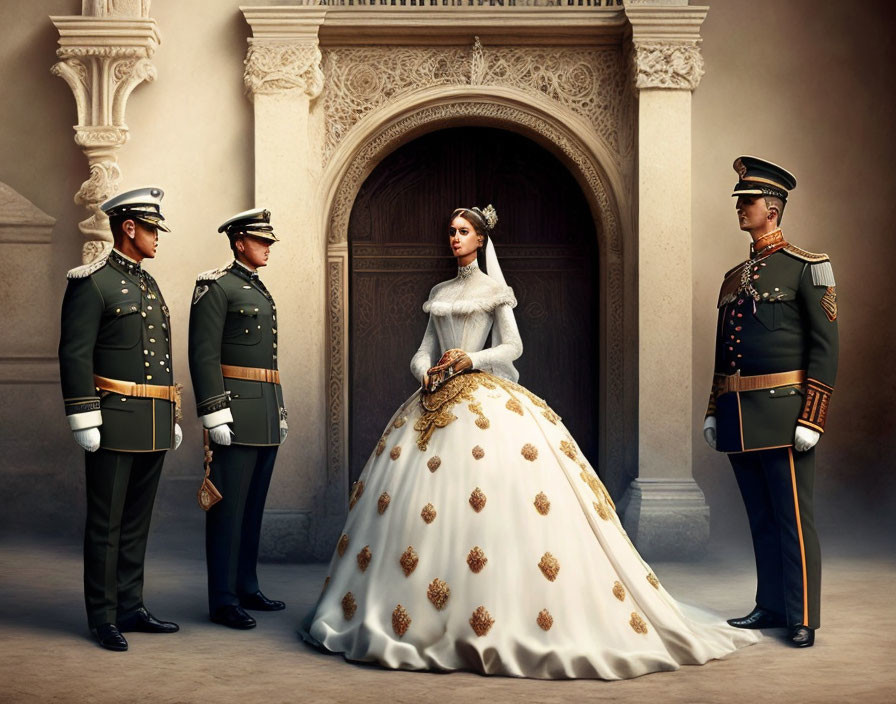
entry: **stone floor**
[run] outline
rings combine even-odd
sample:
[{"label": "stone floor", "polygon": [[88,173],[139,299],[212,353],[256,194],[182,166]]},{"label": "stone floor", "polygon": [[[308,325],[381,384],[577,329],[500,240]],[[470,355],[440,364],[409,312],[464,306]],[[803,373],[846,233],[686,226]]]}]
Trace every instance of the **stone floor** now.
[{"label": "stone floor", "polygon": [[[653,702],[896,702],[896,612],[893,595],[896,559],[891,549],[858,549],[855,541],[826,545],[823,606],[824,626],[813,649],[796,650],[780,642],[778,632],[768,631],[764,640],[721,661],[621,682],[585,681],[547,681],[488,678],[466,673],[442,674],[398,672],[346,663],[341,657],[324,655],[303,645],[296,636],[296,623],[318,594],[325,570],[323,565],[262,565],[260,571],[266,593],[289,601],[288,611],[258,616],[258,628],[240,633],[208,623],[204,610],[204,563],[198,538],[153,536],[147,562],[146,603],[159,615],[179,622],[183,630],[172,636],[128,634],[131,647],[128,653],[111,653],[98,648],[87,635],[82,608],[80,554],[76,543],[0,541],[0,702],[151,702],[155,704],[189,702],[440,702],[555,702],[578,701]],[[753,585],[751,557],[715,547],[707,558],[697,563],[653,563],[654,570],[673,595],[732,616],[750,608]]]}]

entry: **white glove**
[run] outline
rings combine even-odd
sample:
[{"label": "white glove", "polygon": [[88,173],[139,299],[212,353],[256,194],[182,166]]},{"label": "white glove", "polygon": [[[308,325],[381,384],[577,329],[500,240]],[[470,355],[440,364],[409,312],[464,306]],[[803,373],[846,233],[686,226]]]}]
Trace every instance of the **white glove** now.
[{"label": "white glove", "polygon": [[101,435],[98,427],[91,428],[73,431],[74,439],[78,445],[88,452],[95,452],[100,446]]},{"label": "white glove", "polygon": [[211,440],[219,445],[226,446],[231,446],[231,440],[234,434],[232,430],[228,424],[224,423],[208,429]]},{"label": "white glove", "polygon": [[804,452],[814,447],[820,438],[819,432],[801,425],[797,425],[794,434],[794,447],[797,452]]},{"label": "white glove", "polygon": [[705,418],[703,429],[703,434],[706,442],[712,449],[716,449],[717,445],[717,425],[715,416],[710,415]]},{"label": "white glove", "polygon": [[179,424],[175,422],[174,429],[174,450],[177,450],[181,444],[183,439],[183,435],[182,430]]}]

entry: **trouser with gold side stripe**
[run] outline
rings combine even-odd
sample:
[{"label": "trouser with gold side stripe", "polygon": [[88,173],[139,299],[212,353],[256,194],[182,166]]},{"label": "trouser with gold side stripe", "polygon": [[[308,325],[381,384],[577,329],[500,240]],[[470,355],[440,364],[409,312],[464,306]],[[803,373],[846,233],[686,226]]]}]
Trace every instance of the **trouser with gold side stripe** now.
[{"label": "trouser with gold side stripe", "polygon": [[223,499],[208,510],[206,516],[206,548],[209,606],[211,614],[224,605],[239,605],[239,597],[253,594],[259,590],[256,568],[259,550],[260,534],[265,502],[279,446],[256,446],[240,445],[222,446],[212,443],[212,460],[210,466],[210,478],[222,495]]},{"label": "trouser with gold side stripe", "polygon": [[814,448],[806,452],[797,452],[791,447],[728,454],[746,509],[751,531],[757,570],[757,586],[756,603],[760,607],[784,617],[789,626],[802,625],[817,629],[820,624],[820,597],[821,561],[819,544],[815,528],[813,506],[814,470]]},{"label": "trouser with gold side stripe", "polygon": [[87,510],[84,541],[84,588],[89,627],[95,628],[105,623],[114,623],[131,614],[143,605],[144,560],[153,506],[166,451],[144,452],[121,452],[101,448],[95,452],[86,452],[86,483]]}]

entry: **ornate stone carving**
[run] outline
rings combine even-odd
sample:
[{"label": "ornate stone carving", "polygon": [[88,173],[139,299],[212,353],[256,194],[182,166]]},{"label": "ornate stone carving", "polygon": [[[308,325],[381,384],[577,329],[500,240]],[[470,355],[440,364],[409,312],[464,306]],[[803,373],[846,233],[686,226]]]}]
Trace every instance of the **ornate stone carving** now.
[{"label": "ornate stone carving", "polygon": [[326,82],[324,101],[327,129],[324,155],[325,161],[354,125],[375,109],[413,91],[434,86],[504,86],[547,97],[582,116],[592,125],[596,136],[606,145],[621,165],[633,151],[632,97],[626,87],[623,53],[620,47],[482,46],[478,37],[471,48],[447,47],[364,47],[326,50],[323,66]]},{"label": "ornate stone carving", "polygon": [[82,260],[87,263],[104,254],[112,244],[107,219],[98,206],[117,192],[121,176],[116,153],[128,140],[128,131],[125,122],[125,107],[131,92],[142,82],[156,79],[156,69],[150,60],[159,41],[155,22],[148,18],[149,0],[84,0],[84,17],[52,17],[60,35],[59,61],[51,69],[51,73],[65,80],[75,97],[78,119],[75,129],[75,141],[87,156],[90,174],[75,196],[75,202],[89,210],[89,217],[78,225],[87,241],[82,250]]},{"label": "ornate stone carving", "polygon": [[323,90],[323,74],[321,68],[321,53],[317,43],[279,43],[254,41],[250,45],[245,62],[244,79],[248,94],[252,97],[257,94],[272,94],[301,89],[310,99],[316,98]]},{"label": "ornate stone carving", "polygon": [[[93,256],[101,256],[111,247],[112,236],[108,226],[108,219],[98,206],[117,192],[121,175],[117,159],[95,161],[89,165],[90,177],[84,182],[74,198],[76,203],[85,207],[92,214],[79,224],[79,229],[89,240],[82,249],[82,257],[89,261],[88,253]],[[89,158],[94,155],[93,145],[85,149]]]},{"label": "ornate stone carving", "polygon": [[149,18],[150,0],[82,0],[82,15],[86,16],[109,17],[132,17]]},{"label": "ornate stone carving", "polygon": [[76,126],[75,143],[82,148],[90,147],[115,146],[121,146],[128,140],[128,134],[126,128],[86,127]]},{"label": "ornate stone carving", "polygon": [[[327,293],[327,326],[330,354],[327,367],[327,391],[328,413],[327,436],[328,466],[327,483],[330,488],[327,492],[327,497],[334,501],[340,500],[347,475],[344,469],[348,462],[346,445],[347,411],[345,400],[346,366],[345,362],[346,306],[346,253],[328,260]],[[377,447],[378,455],[386,447],[384,438]],[[329,506],[334,513],[338,513],[342,506]]]},{"label": "ornate stone carving", "polygon": [[636,88],[641,89],[655,88],[693,91],[698,85],[705,71],[703,58],[696,42],[673,42],[635,41],[634,46],[632,67]]}]

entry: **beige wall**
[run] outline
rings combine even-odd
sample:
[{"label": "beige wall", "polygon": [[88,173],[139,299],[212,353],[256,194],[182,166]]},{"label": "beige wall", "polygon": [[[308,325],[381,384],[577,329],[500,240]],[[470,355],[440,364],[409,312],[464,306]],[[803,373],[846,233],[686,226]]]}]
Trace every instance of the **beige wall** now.
[{"label": "beige wall", "polygon": [[[704,448],[699,433],[710,378],[716,295],[722,272],[745,257],[747,239],[736,229],[729,189],[734,182],[733,158],[742,153],[766,156],[792,170],[800,180],[783,221],[788,238],[806,249],[831,253],[838,282],[842,342],[841,367],[827,434],[820,445],[818,491],[824,512],[821,523],[843,518],[841,498],[866,498],[871,514],[893,504],[894,427],[886,406],[894,391],[886,277],[896,250],[890,231],[896,200],[889,194],[896,147],[888,128],[894,121],[894,53],[887,2],[839,3],[717,0],[713,2],[703,30],[706,74],[693,99],[694,300],[681,303],[693,306],[695,391],[693,404],[695,473],[713,511],[714,527],[721,533],[742,529],[742,512],[726,459]],[[124,188],[154,182],[166,188],[165,213],[176,232],[163,239],[158,258],[147,267],[159,278],[172,312],[177,376],[187,383],[186,330],[194,273],[226,261],[228,250],[216,226],[232,212],[253,206],[252,106],[243,94],[242,73],[247,31],[236,0],[156,1],[151,8],[163,38],[154,59],[159,79],[136,88],[126,111],[132,138],[120,154]],[[12,285],[0,287],[4,334],[0,354],[54,355],[65,270],[79,263],[81,211],[71,200],[86,174],[86,161],[72,141],[75,103],[65,83],[50,75],[57,35],[47,16],[79,13],[79,0],[17,0],[0,4],[0,126],[0,178],[57,219],[52,248],[0,244]],[[8,487],[1,510],[7,526],[61,525],[77,526],[81,513],[81,458],[66,429],[56,385],[3,385],[4,403],[0,405],[0,473]],[[163,517],[189,510],[199,465],[198,429],[188,393],[185,447],[168,459],[160,503]],[[292,488],[306,469],[280,466],[269,505],[278,506],[280,489],[290,485],[289,504],[311,500],[311,492],[295,497]],[[287,296],[291,272],[275,258],[265,276],[276,296]],[[49,271],[30,261],[50,257]]]}]

